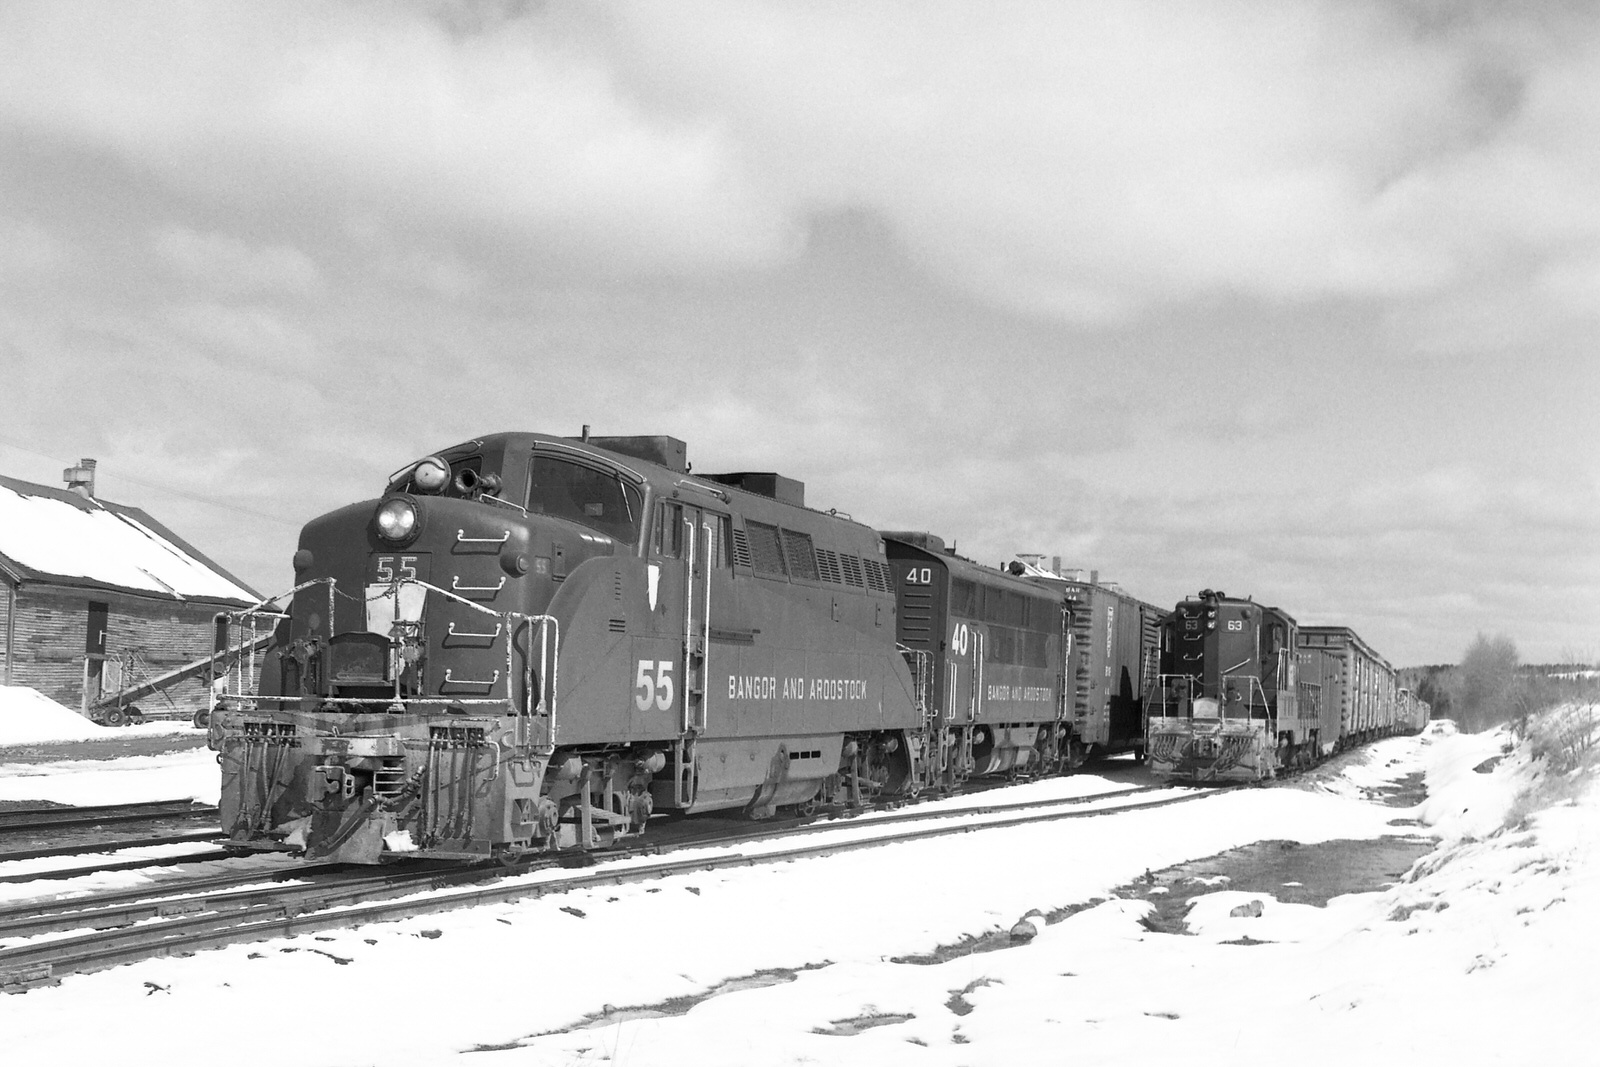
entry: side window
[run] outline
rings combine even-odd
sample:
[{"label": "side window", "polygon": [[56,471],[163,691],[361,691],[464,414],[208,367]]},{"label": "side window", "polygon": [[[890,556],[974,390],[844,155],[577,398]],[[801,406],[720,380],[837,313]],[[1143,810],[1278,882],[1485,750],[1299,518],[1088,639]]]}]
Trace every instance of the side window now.
[{"label": "side window", "polygon": [[732,524],[729,516],[707,512],[703,514],[705,524],[710,527],[710,539],[706,558],[711,566],[726,569],[732,569]]},{"label": "side window", "polygon": [[663,501],[658,504],[652,542],[652,548],[657,555],[669,558],[681,558],[683,553],[683,509],[681,504],[673,501]]}]

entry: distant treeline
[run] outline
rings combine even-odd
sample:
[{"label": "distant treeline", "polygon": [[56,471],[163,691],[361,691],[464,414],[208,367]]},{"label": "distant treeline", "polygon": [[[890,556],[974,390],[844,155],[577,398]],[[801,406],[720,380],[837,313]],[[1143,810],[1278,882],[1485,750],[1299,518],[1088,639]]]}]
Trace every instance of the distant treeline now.
[{"label": "distant treeline", "polygon": [[1592,660],[1542,664],[1520,664],[1514,642],[1504,635],[1478,635],[1458,663],[1406,667],[1397,672],[1400,685],[1431,705],[1433,718],[1452,718],[1465,730],[1477,732],[1505,722],[1522,725],[1533,712],[1565,702],[1593,702],[1600,691],[1600,672]]}]

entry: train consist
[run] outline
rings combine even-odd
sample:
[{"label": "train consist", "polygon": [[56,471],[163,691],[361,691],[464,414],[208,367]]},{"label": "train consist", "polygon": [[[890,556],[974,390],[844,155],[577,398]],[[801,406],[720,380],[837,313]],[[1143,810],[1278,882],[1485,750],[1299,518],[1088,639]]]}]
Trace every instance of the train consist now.
[{"label": "train consist", "polygon": [[[219,617],[219,641],[271,639],[258,671],[247,662],[216,684],[210,735],[222,768],[221,818],[233,848],[303,850],[311,857],[372,863],[402,855],[487,860],[558,848],[594,848],[643,830],[653,813],[738,810],[759,819],[781,806],[854,803],[958,786],[972,776],[1060,772],[1096,755],[1145,751],[1149,700],[1159,699],[1162,753],[1194,750],[1176,727],[1186,720],[1194,738],[1213,699],[1219,721],[1235,719],[1236,669],[1177,694],[1170,619],[1113,587],[1027,559],[996,570],[962,558],[931,533],[875,531],[840,514],[806,508],[802,484],[772,473],[690,474],[683,442],[669,437],[591,438],[522,433],[488,435],[423,458],[396,472],[379,497],[315,518],[300,534],[292,596]],[[1290,720],[1270,716],[1253,737],[1310,741]],[[1263,774],[1286,763],[1262,741],[1248,765]]]},{"label": "train consist", "polygon": [[1178,604],[1161,626],[1160,671],[1147,699],[1147,751],[1151,772],[1161,778],[1188,781],[1257,781],[1275,776],[1282,770],[1307,766],[1342,748],[1392,734],[1418,731],[1427,723],[1430,707],[1396,684],[1396,674],[1389,664],[1348,627],[1301,626],[1283,610],[1207,590]]}]

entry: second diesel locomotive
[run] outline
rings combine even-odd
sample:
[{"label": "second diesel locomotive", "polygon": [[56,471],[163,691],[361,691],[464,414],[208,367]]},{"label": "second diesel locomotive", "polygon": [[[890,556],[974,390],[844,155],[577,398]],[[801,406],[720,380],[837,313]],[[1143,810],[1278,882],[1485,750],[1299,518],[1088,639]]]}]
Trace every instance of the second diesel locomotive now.
[{"label": "second diesel locomotive", "polygon": [[1146,742],[1151,772],[1160,777],[1184,781],[1259,781],[1276,776],[1282,770],[1307,766],[1345,747],[1399,732],[1417,732],[1427,723],[1428,706],[1397,686],[1392,667],[1347,627],[1301,626],[1283,610],[1207,590],[1178,604],[1161,626],[1160,671],[1147,698]]}]

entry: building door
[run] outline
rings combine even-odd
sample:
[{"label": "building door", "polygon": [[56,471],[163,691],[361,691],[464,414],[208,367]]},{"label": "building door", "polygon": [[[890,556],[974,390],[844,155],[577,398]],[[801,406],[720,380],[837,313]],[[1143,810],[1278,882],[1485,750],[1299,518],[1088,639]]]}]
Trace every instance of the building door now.
[{"label": "building door", "polygon": [[103,694],[104,684],[104,669],[106,653],[109,609],[106,603],[90,601],[87,606],[87,616],[85,657],[85,678],[83,705],[85,709],[92,703],[97,702]]}]

